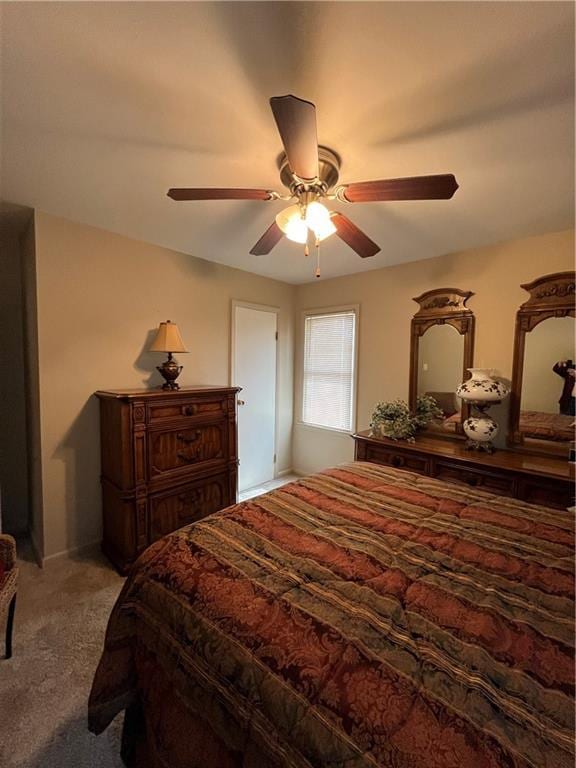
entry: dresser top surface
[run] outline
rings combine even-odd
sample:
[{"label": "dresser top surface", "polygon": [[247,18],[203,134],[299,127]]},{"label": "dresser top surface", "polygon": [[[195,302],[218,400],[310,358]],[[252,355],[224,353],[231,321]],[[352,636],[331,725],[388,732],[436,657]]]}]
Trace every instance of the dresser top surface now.
[{"label": "dresser top surface", "polygon": [[137,388],[116,389],[102,390],[95,392],[95,395],[100,398],[112,398],[128,400],[151,399],[167,399],[196,394],[219,394],[236,393],[242,390],[236,386],[218,386],[200,385],[182,387],[177,390],[164,390],[160,387],[151,389]]},{"label": "dresser top surface", "polygon": [[529,474],[549,476],[567,479],[573,479],[575,475],[574,465],[570,464],[567,459],[534,455],[508,450],[501,449],[492,454],[475,452],[466,449],[463,441],[436,438],[423,435],[416,436],[415,441],[411,443],[370,436],[370,430],[365,430],[354,435],[355,439],[363,440],[404,451],[413,451],[419,453],[428,453],[466,463],[488,467],[506,469]]}]

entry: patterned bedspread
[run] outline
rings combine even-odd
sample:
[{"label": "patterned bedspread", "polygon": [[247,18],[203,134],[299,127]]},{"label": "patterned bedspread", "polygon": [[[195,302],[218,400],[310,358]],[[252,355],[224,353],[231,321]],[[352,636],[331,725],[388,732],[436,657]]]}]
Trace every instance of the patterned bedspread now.
[{"label": "patterned bedspread", "polygon": [[[150,721],[166,725],[154,748],[160,765],[178,767],[181,743],[194,736],[178,723],[179,712],[192,713],[235,757],[228,765],[351,768],[382,766],[393,768],[572,768],[574,761],[574,606],[573,515],[444,483],[408,472],[366,463],[355,463],[319,473],[213,515],[164,538],[146,551],[134,568],[111,615],[103,656],[95,677],[89,705],[89,728],[100,733],[117,713],[139,698]],[[205,754],[197,765],[221,768],[225,761]]]},{"label": "patterned bedspread", "polygon": [[[574,427],[575,417],[571,416],[533,411],[520,411],[519,430],[525,437],[560,442],[568,442],[574,440],[576,436]],[[461,414],[457,413],[441,421],[432,422],[428,428],[437,431],[455,432],[461,421]]]},{"label": "patterned bedspread", "polygon": [[575,432],[574,427],[575,417],[566,415],[546,413],[537,411],[521,411],[520,417],[519,430],[527,437],[564,442],[575,440]]}]

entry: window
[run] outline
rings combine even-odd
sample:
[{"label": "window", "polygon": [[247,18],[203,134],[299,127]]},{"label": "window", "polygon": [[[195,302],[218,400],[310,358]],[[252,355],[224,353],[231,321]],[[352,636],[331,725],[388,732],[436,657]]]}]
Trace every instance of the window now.
[{"label": "window", "polygon": [[309,314],[305,316],[304,340],[303,387],[302,421],[307,424],[346,431],[352,431],[355,391],[355,381],[356,312],[354,309],[320,314]]}]

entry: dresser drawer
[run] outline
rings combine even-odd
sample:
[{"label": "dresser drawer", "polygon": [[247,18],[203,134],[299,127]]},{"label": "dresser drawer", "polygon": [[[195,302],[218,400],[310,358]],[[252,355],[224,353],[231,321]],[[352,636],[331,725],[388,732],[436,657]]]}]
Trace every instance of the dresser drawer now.
[{"label": "dresser drawer", "polygon": [[171,489],[165,492],[151,495],[149,501],[149,531],[150,543],[171,532],[230,505],[233,501],[230,497],[229,478],[227,473],[220,473],[209,477],[195,483],[182,486],[178,489]]},{"label": "dresser drawer", "polygon": [[161,402],[149,403],[146,407],[148,424],[152,425],[177,420],[182,421],[191,418],[207,418],[224,417],[227,412],[227,399],[220,398],[191,400],[190,397]]},{"label": "dresser drawer", "polygon": [[456,463],[435,459],[432,474],[435,478],[449,482],[478,488],[496,494],[506,496],[514,496],[515,490],[515,481],[512,475],[476,468],[466,467]]},{"label": "dresser drawer", "polygon": [[365,460],[380,464],[402,469],[411,470],[425,474],[428,472],[428,461],[426,457],[421,456],[407,452],[397,451],[392,448],[376,445],[366,445]]},{"label": "dresser drawer", "polygon": [[518,497],[526,502],[560,509],[566,509],[574,504],[574,485],[569,481],[554,480],[542,478],[538,479],[524,478],[520,481]]},{"label": "dresser drawer", "polygon": [[195,426],[181,424],[177,427],[160,430],[150,430],[148,437],[148,459],[150,480],[163,476],[185,474],[192,468],[198,468],[210,462],[224,461],[227,457],[228,435],[228,423],[225,419],[217,422],[199,424]]}]

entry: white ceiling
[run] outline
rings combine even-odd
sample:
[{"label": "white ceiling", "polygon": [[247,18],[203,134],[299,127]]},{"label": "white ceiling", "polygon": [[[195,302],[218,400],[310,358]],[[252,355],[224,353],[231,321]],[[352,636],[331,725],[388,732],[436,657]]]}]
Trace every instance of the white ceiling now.
[{"label": "white ceiling", "polygon": [[313,266],[297,245],[284,240],[267,256],[251,256],[248,251],[283,206],[283,202],[173,202],[164,195],[170,186],[249,186],[281,189],[275,162],[281,146],[268,103],[269,96],[293,93],[317,105],[319,140],[343,156],[341,181],[453,172],[461,186],[452,200],[337,205],[383,247],[380,255],[363,261],[334,236],[323,247],[323,277],[336,276],[574,226],[574,5],[570,2],[397,2],[33,3],[2,3],[2,199],[198,256],[295,283],[313,280]]}]

